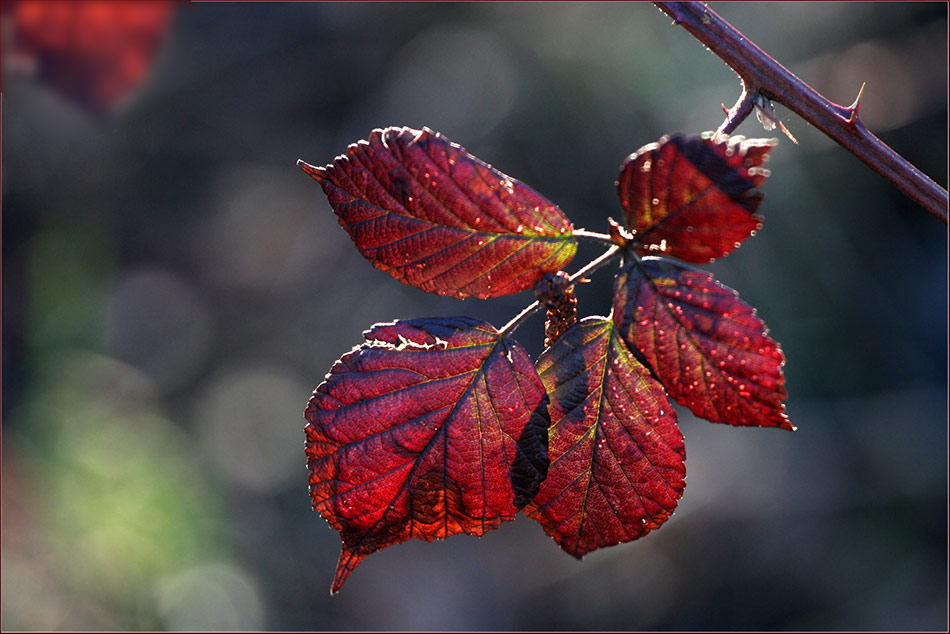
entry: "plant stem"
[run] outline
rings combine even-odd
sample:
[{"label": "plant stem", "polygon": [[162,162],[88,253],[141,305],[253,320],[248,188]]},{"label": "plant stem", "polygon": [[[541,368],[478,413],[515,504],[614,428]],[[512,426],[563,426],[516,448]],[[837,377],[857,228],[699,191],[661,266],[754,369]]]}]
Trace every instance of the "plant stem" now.
[{"label": "plant stem", "polygon": [[731,134],[738,126],[754,109],[755,94],[750,92],[743,81],[743,89],[737,102],[727,113],[726,119],[717,130],[715,136],[717,137],[722,134]]},{"label": "plant stem", "polygon": [[[569,281],[574,284],[580,279],[605,265],[619,253],[621,247],[613,245],[605,251],[605,252],[576,272],[570,276]],[[505,337],[521,326],[523,322],[541,307],[541,302],[537,300],[529,305],[503,327],[501,328],[500,333]]]},{"label": "plant stem", "polygon": [[845,107],[831,102],[798,78],[701,2],[669,2],[655,1],[654,4],[718,56],[739,75],[743,85],[743,96],[729,114],[720,131],[732,130],[753,111],[752,100],[758,95],[783,104],[856,156],[943,222],[948,223],[948,192],[870,132],[859,118],[860,95],[851,106]]},{"label": "plant stem", "polygon": [[608,244],[614,244],[611,236],[606,234],[588,231],[581,229],[574,229],[572,232],[573,236],[578,238],[585,239],[590,241]]}]

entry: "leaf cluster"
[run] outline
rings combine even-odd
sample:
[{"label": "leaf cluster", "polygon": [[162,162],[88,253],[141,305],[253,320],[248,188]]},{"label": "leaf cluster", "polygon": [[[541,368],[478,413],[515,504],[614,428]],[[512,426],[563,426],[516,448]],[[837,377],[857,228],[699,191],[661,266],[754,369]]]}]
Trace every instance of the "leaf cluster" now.
[{"label": "leaf cluster", "polygon": [[[535,361],[511,335],[522,321],[517,318],[501,329],[467,317],[401,320],[373,325],[363,341],[335,363],[306,406],[306,445],[313,507],[342,535],[342,550],[331,592],[336,592],[364,557],[389,545],[415,538],[431,541],[460,533],[481,535],[524,510],[571,556],[633,540],[662,525],[673,513],[685,488],[685,447],[671,399],[711,422],[793,429],[784,412],[784,356],[753,309],[696,265],[727,255],[760,228],[761,185],[769,173],[762,167],[776,141],[719,136],[667,136],[632,153],[621,165],[617,185],[623,223],[609,219],[609,235],[575,229],[557,205],[429,129],[379,128],[323,168],[298,162],[321,185],[342,226],[365,258],[403,283],[447,296],[490,298],[532,289],[547,312],[545,349]],[[611,314],[577,319],[572,285],[585,273],[618,256]],[[576,254],[578,237],[602,241],[610,247],[602,257],[570,276],[562,270]]]}]

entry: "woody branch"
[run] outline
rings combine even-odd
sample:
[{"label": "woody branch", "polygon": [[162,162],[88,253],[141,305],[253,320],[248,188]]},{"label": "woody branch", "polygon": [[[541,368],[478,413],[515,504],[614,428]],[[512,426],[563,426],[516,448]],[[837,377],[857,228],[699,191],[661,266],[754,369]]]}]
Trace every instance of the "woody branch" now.
[{"label": "woody branch", "polygon": [[775,101],[787,107],[856,156],[943,222],[948,223],[948,192],[879,139],[866,128],[859,116],[863,86],[854,102],[847,107],[831,102],[805,83],[762,50],[740,32],[701,2],[669,2],[655,1],[654,4],[718,56],[739,75],[743,85],[742,94],[734,107],[727,112],[727,117],[718,133],[730,133],[754,110],[754,105],[765,100]]}]

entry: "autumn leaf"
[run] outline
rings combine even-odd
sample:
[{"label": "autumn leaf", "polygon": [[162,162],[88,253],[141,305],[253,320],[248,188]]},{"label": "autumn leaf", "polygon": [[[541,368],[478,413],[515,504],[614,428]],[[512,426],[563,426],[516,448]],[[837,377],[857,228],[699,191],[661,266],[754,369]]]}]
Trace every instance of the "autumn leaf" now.
[{"label": "autumn leaf", "polygon": [[535,493],[546,472],[547,395],[528,355],[518,343],[504,337],[489,324],[468,318],[407,320],[375,325],[364,333],[366,341],[338,360],[312,397],[306,410],[306,445],[313,507],[342,535],[342,550],[331,592],[337,592],[351,572],[368,555],[390,545],[414,538],[431,541],[460,533],[480,535],[513,518]]},{"label": "autumn leaf", "polygon": [[784,411],[785,389],[782,370],[784,356],[777,343],[767,336],[767,327],[751,307],[740,300],[735,291],[715,281],[708,273],[659,257],[634,258],[624,265],[615,282],[613,319],[628,344],[642,355],[673,399],[707,420],[735,425],[778,427],[794,430]]},{"label": "autumn leaf", "polygon": [[633,246],[642,254],[667,254],[692,263],[707,263],[732,251],[761,226],[762,217],[755,213],[764,196],[756,189],[769,174],[761,166],[776,143],[775,139],[746,139],[741,136],[723,137],[715,142],[706,136],[687,138],[676,135],[662,137],[658,142],[647,145],[628,157],[621,166],[617,187],[627,227],[634,235]]},{"label": "autumn leaf", "polygon": [[659,384],[627,348],[614,324],[605,318],[588,317],[569,329],[542,354],[536,365],[550,397],[549,470],[539,492],[525,509],[564,550],[578,558],[595,549],[633,540],[660,526],[672,514],[685,487],[685,450],[674,412]]},{"label": "autumn leaf", "polygon": [[14,58],[15,68],[27,71],[72,101],[98,112],[106,111],[119,103],[144,81],[164,39],[175,3],[169,0],[127,0],[120,2],[109,0],[21,0],[11,6],[12,42],[10,50],[4,50]]},{"label": "autumn leaf", "polygon": [[426,128],[420,131],[408,128],[375,129],[367,140],[350,145],[345,153],[323,168],[299,162],[303,170],[320,182],[335,213],[361,253],[377,267],[405,283],[430,292],[462,298],[469,296],[484,298],[514,293],[531,287],[543,273],[558,271],[572,259],[577,249],[571,225],[559,208],[529,187],[487,165],[444,137]]}]

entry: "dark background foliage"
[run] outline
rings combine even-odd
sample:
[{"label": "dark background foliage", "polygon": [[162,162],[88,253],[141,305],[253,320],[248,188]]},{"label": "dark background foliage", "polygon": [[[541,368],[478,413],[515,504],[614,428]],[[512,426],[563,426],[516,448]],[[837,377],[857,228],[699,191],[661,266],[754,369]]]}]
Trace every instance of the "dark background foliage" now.
[{"label": "dark background foliage", "polygon": [[[401,318],[466,314],[501,326],[531,299],[528,293],[484,302],[436,297],[400,284],[362,259],[338,225],[319,186],[294,165],[298,158],[323,165],[376,126],[429,126],[558,203],[576,226],[602,232],[620,211],[613,185],[623,157],[668,132],[695,134],[716,127],[740,90],[735,74],[650,4],[601,3],[289,3],[201,3],[178,7],[159,58],[143,88],[111,116],[90,115],[26,76],[7,74],[3,94],[3,255],[2,620],[5,629],[726,629],[945,629],[947,622],[947,228],[838,146],[780,107],[776,110],[800,144],[782,138],[770,161],[762,230],[732,255],[706,267],[757,309],[787,354],[788,413],[798,432],[711,425],[678,408],[687,448],[687,488],[676,513],[658,533],[575,561],[524,516],[483,537],[397,545],[366,560],[336,598],[328,594],[340,538],[309,507],[301,414],[313,387],[373,322]],[[724,3],[713,7],[797,75],[838,103],[848,104],[866,80],[862,115],[871,129],[942,185],[947,185],[947,5],[943,3]],[[578,292],[580,316],[609,312],[611,275],[603,270]],[[535,355],[541,351],[543,317],[537,315],[516,336]],[[737,132],[773,137],[750,119]],[[599,250],[584,244],[572,270]]]}]

